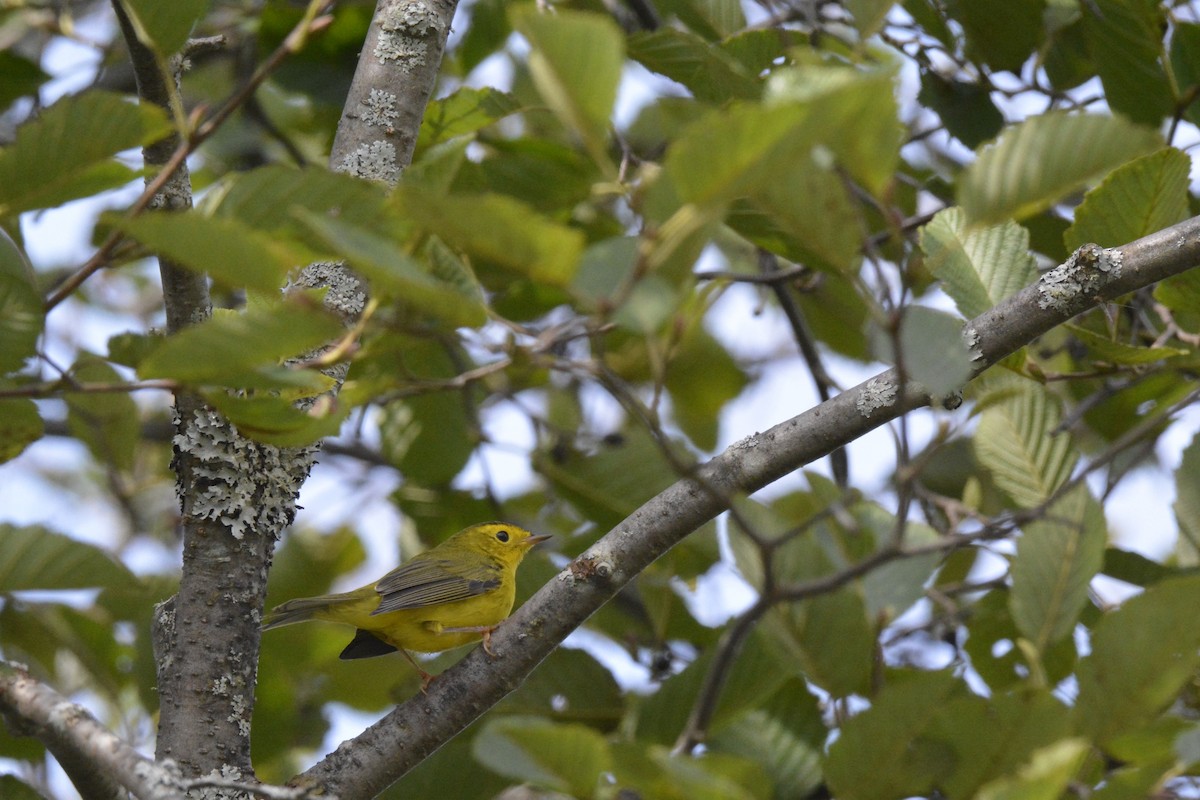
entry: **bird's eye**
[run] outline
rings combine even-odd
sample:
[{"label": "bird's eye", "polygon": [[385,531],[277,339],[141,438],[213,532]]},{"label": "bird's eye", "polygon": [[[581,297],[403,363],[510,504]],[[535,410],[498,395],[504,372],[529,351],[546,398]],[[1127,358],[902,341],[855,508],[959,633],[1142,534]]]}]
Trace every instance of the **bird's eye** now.
[{"label": "bird's eye", "polygon": [[508,542],[510,537],[508,532],[505,530],[501,530],[496,533],[496,537],[499,541],[504,542]]}]

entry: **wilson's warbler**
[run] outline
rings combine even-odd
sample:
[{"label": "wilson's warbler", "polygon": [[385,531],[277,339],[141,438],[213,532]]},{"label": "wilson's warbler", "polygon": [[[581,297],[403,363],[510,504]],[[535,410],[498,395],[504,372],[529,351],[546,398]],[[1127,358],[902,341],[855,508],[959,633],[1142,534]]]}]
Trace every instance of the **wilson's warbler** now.
[{"label": "wilson's warbler", "polygon": [[550,537],[536,536],[519,527],[497,521],[469,526],[435,547],[408,560],[376,582],[349,592],[290,600],[274,608],[264,621],[263,630],[313,619],[333,621],[357,627],[356,635],[339,656],[346,660],[383,655],[399,650],[428,682],[433,677],[419,667],[407,651],[431,653],[454,648],[482,638],[489,653],[490,632],[510,614],[515,598],[517,567],[533,545]]}]

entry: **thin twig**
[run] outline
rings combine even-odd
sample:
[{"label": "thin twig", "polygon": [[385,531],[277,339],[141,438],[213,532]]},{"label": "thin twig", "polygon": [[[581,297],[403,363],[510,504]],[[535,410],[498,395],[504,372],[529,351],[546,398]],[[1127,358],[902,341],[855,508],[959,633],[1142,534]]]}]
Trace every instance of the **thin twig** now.
[{"label": "thin twig", "polygon": [[[154,198],[191,154],[220,128],[253,94],[266,78],[303,45],[307,36],[325,29],[332,23],[332,18],[324,14],[332,3],[326,3],[315,13],[306,16],[245,84],[241,87],[213,114],[197,126],[173,154],[153,180],[146,185],[142,193],[131,206],[126,216],[131,219],[146,210]],[[114,229],[84,265],[55,288],[45,301],[44,310],[49,312],[69,296],[93,274],[109,264],[114,250],[125,235],[118,229]]]}]

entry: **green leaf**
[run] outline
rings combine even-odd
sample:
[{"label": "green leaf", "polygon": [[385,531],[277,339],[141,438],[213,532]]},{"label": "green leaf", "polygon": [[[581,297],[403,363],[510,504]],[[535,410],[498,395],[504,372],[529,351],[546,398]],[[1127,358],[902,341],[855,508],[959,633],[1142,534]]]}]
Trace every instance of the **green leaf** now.
[{"label": "green leaf", "polygon": [[21,454],[27,446],[41,438],[44,432],[44,424],[36,404],[31,400],[23,398],[0,398],[0,464],[11,460]]},{"label": "green leaf", "polygon": [[865,38],[871,36],[879,30],[886,18],[888,12],[893,4],[892,0],[847,0],[846,7],[852,16],[854,24],[860,35]]},{"label": "green leaf", "polygon": [[785,235],[789,249],[780,254],[819,269],[835,270],[850,275],[855,274],[861,258],[861,237],[857,231],[860,210],[847,191],[844,177],[838,170],[818,164],[814,158],[798,157],[785,164],[777,165],[775,175],[753,194],[747,205],[760,210],[771,219],[770,232],[749,227],[755,222],[737,208],[728,221],[729,225],[760,244],[768,243],[765,238],[757,238],[754,234]]},{"label": "green leaf", "polygon": [[207,403],[222,413],[237,429],[240,435],[277,447],[294,447],[307,445],[337,433],[353,406],[348,403],[319,403],[307,410],[298,409],[291,401],[277,397],[237,397],[223,390],[202,392]]},{"label": "green leaf", "polygon": [[379,220],[386,206],[387,193],[378,184],[342,173],[335,173],[311,166],[303,170],[279,166],[267,166],[233,176],[214,190],[215,216],[234,220],[242,225],[266,231],[290,230],[299,231],[305,230],[297,214],[298,209],[326,216],[334,216],[368,227]]},{"label": "green leaf", "polygon": [[1119,167],[1088,193],[1075,212],[1074,221],[1064,236],[1065,246],[1070,252],[1089,242],[1105,247],[1119,246],[1180,222],[1188,216],[1188,190],[1191,159],[1179,149],[1165,148]]},{"label": "green leaf", "polygon": [[675,481],[675,472],[650,434],[640,427],[631,427],[609,438],[603,447],[592,453],[566,452],[534,453],[533,468],[549,481],[553,489],[568,500],[587,518],[606,530],[616,525],[643,503]]},{"label": "green leaf", "polygon": [[417,150],[422,151],[434,145],[457,137],[475,133],[520,110],[520,103],[512,95],[490,87],[480,88],[462,87],[445,97],[431,101],[426,108],[417,140]]},{"label": "green leaf", "polygon": [[265,377],[269,386],[276,386],[291,378],[303,386],[318,387],[301,369],[277,368],[282,359],[301,356],[339,337],[344,331],[340,321],[314,304],[292,300],[266,306],[256,306],[241,312],[218,314],[206,322],[189,327],[164,339],[157,349],[140,363],[139,374],[146,378],[167,378],[195,385],[255,386]]},{"label": "green leaf", "polygon": [[[192,212],[149,212],[130,219],[110,220],[119,228],[157,253],[165,255],[191,269],[206,274],[230,287],[243,287],[267,293],[278,292],[283,288],[288,273],[308,262],[310,257],[305,250],[275,235],[253,229],[232,218],[215,218]],[[220,247],[212,246],[220,241]]]},{"label": "green leaf", "polygon": [[36,344],[43,330],[45,314],[32,269],[21,250],[6,232],[0,227],[0,372],[5,373],[16,371],[23,367],[27,359],[36,355]]},{"label": "green leaf", "polygon": [[[140,421],[136,403],[128,393],[118,392],[70,393],[66,395],[68,428],[73,436],[85,443],[96,461],[126,472],[133,470],[136,448],[140,440]],[[125,380],[105,360],[90,354],[82,354],[71,368],[71,379],[81,383],[121,385]]]},{"label": "green leaf", "polygon": [[1200,333],[1200,270],[1193,269],[1172,276],[1156,285],[1153,292],[1154,299],[1170,309],[1175,323],[1186,331],[1193,333]]},{"label": "green leaf", "polygon": [[554,286],[567,286],[573,277],[584,246],[584,236],[580,231],[556,223],[538,214],[523,203],[501,195],[468,195],[438,197],[401,185],[396,196],[403,213],[449,245],[480,261],[498,266],[509,273]]},{"label": "green leaf", "polygon": [[625,698],[611,671],[585,651],[561,647],[554,650],[535,670],[518,689],[504,699],[497,710],[505,714],[537,715],[563,722],[579,722],[600,730],[613,730],[625,717]]},{"label": "green leaf", "polygon": [[550,15],[531,10],[516,13],[513,24],[530,43],[529,68],[539,92],[563,123],[580,135],[597,164],[607,163],[606,149],[610,115],[615,101],[624,61],[624,36],[610,17],[586,12],[563,11]]},{"label": "green leaf", "polygon": [[631,57],[653,72],[663,75],[687,87],[698,100],[705,103],[719,104],[734,99],[755,99],[762,93],[762,82],[741,63],[721,47],[685,30],[664,27],[652,32],[638,32],[631,36],[628,44]]},{"label": "green leaf", "polygon": [[716,447],[720,413],[727,403],[737,397],[748,383],[748,379],[728,351],[697,323],[692,326],[679,344],[668,364],[664,384],[672,397],[672,415],[681,428],[700,449],[711,450]]},{"label": "green leaf", "polygon": [[19,98],[34,94],[43,83],[49,80],[49,76],[34,62],[15,53],[11,50],[0,51],[0,73],[6,77],[0,88],[0,112],[5,111]]},{"label": "green leaf", "polygon": [[1104,564],[1102,570],[1103,574],[1138,587],[1145,587],[1171,576],[1179,574],[1175,569],[1135,552],[1115,547],[1108,547],[1105,552]]},{"label": "green leaf", "polygon": [[50,207],[128,183],[137,173],[109,159],[121,151],[153,141],[170,131],[170,126],[161,110],[154,106],[130,102],[120,95],[95,90],[60,99],[36,119],[18,128],[14,144],[0,150],[0,218],[29,210]]},{"label": "green leaf", "polygon": [[871,707],[851,718],[842,725],[839,737],[830,747],[825,762],[825,775],[834,796],[868,800],[892,800],[898,797],[928,794],[937,777],[953,765],[953,754],[949,747],[926,736],[948,703],[966,692],[965,686],[949,671],[913,671],[890,683],[874,696]]},{"label": "green leaf", "polygon": [[821,770],[821,755],[828,732],[823,721],[820,706],[802,679],[791,678],[764,702],[759,703],[721,730],[711,733],[705,744],[714,751],[733,754],[759,762],[774,784],[774,796],[781,798],[807,798],[823,781]]},{"label": "green leaf", "polygon": [[1163,35],[1167,22],[1165,10],[1154,0],[1096,0],[1082,5],[1085,37],[1104,88],[1104,95],[1109,107],[1136,122],[1155,127],[1172,112],[1174,102],[1170,82],[1163,67],[1164,46]]},{"label": "green leaf", "polygon": [[682,201],[702,205],[719,205],[752,192],[773,176],[773,171],[795,151],[795,130],[805,116],[805,110],[795,105],[766,107],[756,104],[734,104],[708,114],[687,128],[670,146],[663,167],[663,180],[669,179]]},{"label": "green leaf", "polygon": [[1037,520],[1024,527],[1011,568],[1012,584],[1010,608],[1019,631],[1039,653],[1072,632],[1081,612],[1087,603],[1090,581],[1101,569],[1107,537],[1103,510],[1083,485],[1058,500]]},{"label": "green leaf", "polygon": [[1046,689],[998,693],[989,698],[971,695],[956,698],[946,705],[932,727],[930,738],[948,745],[955,754],[955,767],[938,782],[947,797],[961,798],[974,797],[984,783],[1013,774],[1037,751],[1066,737],[1070,732],[1070,711]]},{"label": "green leaf", "polygon": [[712,752],[697,756],[674,755],[663,746],[644,747],[638,742],[622,742],[612,746],[615,765],[615,784],[638,797],[698,800],[766,800],[770,795],[770,783],[762,767],[753,760]]},{"label": "green leaf", "polygon": [[210,0],[175,0],[169,3],[163,3],[156,0],[126,0],[124,6],[134,24],[139,39],[148,46],[155,49],[160,56],[170,56],[182,50],[195,23],[208,9]]},{"label": "green leaf", "polygon": [[475,448],[474,426],[467,404],[469,399],[457,393],[432,393],[391,402],[383,407],[383,415],[379,422],[381,452],[407,479],[423,486],[441,486],[447,484],[462,470]]},{"label": "green leaf", "polygon": [[1068,434],[1057,431],[1061,416],[1057,402],[1039,384],[1014,378],[1003,383],[1001,388],[992,396],[1001,398],[984,409],[973,441],[975,453],[980,464],[991,473],[997,485],[1009,494],[1021,508],[1033,508],[1048,499],[1070,476],[1078,456]]},{"label": "green leaf", "polygon": [[893,340],[882,338],[882,347],[888,360],[901,365],[907,376],[921,384],[934,396],[944,396],[962,388],[972,374],[973,366],[968,348],[963,339],[962,322],[954,316],[928,307],[914,305],[906,308],[900,331],[900,356],[895,355]]},{"label": "green leaf", "polygon": [[1179,529],[1179,540],[1176,547],[1182,565],[1193,566],[1200,564],[1200,434],[1197,434],[1183,451],[1180,465],[1175,473],[1176,499],[1172,507]]},{"label": "green leaf", "polygon": [[923,70],[921,76],[921,89],[917,100],[937,113],[949,132],[970,149],[998,135],[1004,126],[1004,117],[991,99],[989,90],[977,84],[945,78],[932,70]]},{"label": "green leaf", "polygon": [[1034,753],[1029,763],[1023,766],[1016,775],[1000,778],[984,786],[976,796],[980,800],[1058,800],[1068,788],[1089,752],[1089,743],[1081,739],[1063,739]]},{"label": "green leaf", "polygon": [[1151,720],[1173,701],[1191,679],[1200,661],[1200,620],[1186,611],[1200,605],[1200,576],[1165,579],[1125,602],[1121,608],[1104,616],[1092,630],[1090,654],[1079,662],[1077,671],[1079,687],[1076,710],[1079,727],[1102,743],[1115,736],[1133,731]]},{"label": "green leaf", "polygon": [[952,0],[950,7],[954,18],[960,22],[966,35],[968,54],[981,60],[994,69],[1017,72],[1036,48],[1042,38],[1042,16],[1046,0]]},{"label": "green leaf", "polygon": [[[5,774],[0,776],[0,795],[11,800],[44,800],[41,794],[31,786],[14,775]],[[5,738],[0,735],[0,739]]]},{"label": "green leaf", "polygon": [[613,759],[603,735],[585,725],[558,723],[534,717],[508,717],[494,719],[484,725],[474,740],[473,751],[475,758],[496,773],[520,781],[581,797],[592,797],[600,785],[603,774],[613,769]]},{"label": "green leaf", "polygon": [[1161,147],[1162,139],[1158,133],[1118,117],[1050,112],[1027,120],[1008,129],[994,145],[985,148],[965,172],[960,183],[958,201],[973,222],[999,222],[1009,217],[1024,218],[1044,210],[1087,183],[1099,178],[1127,161]]},{"label": "green leaf", "polygon": [[[1177,20],[1172,24],[1173,32],[1170,48],[1170,62],[1181,97],[1194,97],[1200,82],[1200,24]],[[1200,120],[1200,108],[1195,101],[1189,103],[1184,111],[1185,118],[1195,124]]]},{"label": "green leaf", "polygon": [[960,313],[969,320],[976,317],[1034,281],[1038,271],[1029,250],[1029,232],[1012,221],[990,226],[969,226],[962,209],[950,208],[939,212],[920,231],[920,246],[925,255],[927,268],[942,282],[945,291],[955,302]]},{"label": "green leaf", "polygon": [[1189,351],[1182,348],[1168,347],[1138,346],[1112,340],[1107,335],[1069,324],[1066,329],[1087,348],[1089,357],[1094,361],[1109,364],[1134,366],[1150,364],[1171,358],[1186,355]]},{"label": "green leaf", "polygon": [[[375,295],[400,302],[414,311],[440,319],[455,327],[478,327],[487,320],[487,311],[481,290],[471,279],[465,265],[456,270],[448,260],[441,260],[442,251],[438,251],[437,270],[428,268],[405,253],[400,242],[350,221],[331,216],[322,216],[303,209],[296,209],[296,214],[340,256],[346,259],[370,281]],[[438,272],[451,278],[443,281]]]},{"label": "green leaf", "polygon": [[0,593],[24,590],[61,590],[100,587],[105,588],[127,588],[138,583],[137,579],[119,562],[102,549],[39,526],[18,526],[0,523]]}]

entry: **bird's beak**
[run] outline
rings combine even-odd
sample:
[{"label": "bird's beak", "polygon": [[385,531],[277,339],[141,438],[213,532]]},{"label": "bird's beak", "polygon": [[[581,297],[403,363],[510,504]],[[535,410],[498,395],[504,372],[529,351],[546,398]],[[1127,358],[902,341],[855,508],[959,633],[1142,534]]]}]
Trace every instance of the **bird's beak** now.
[{"label": "bird's beak", "polygon": [[550,535],[535,535],[525,539],[525,545],[530,548],[542,542],[554,538]]}]

